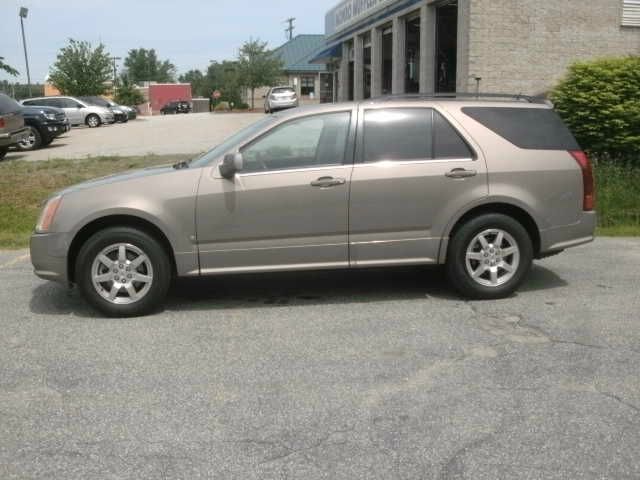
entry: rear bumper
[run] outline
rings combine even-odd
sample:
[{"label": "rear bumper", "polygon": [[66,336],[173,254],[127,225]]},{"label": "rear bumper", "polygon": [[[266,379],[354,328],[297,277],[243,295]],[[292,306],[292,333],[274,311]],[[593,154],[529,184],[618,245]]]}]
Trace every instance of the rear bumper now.
[{"label": "rear bumper", "polygon": [[69,279],[67,264],[67,248],[66,235],[54,233],[48,234],[38,234],[34,233],[31,237],[30,242],[30,255],[35,274],[42,279],[55,281],[63,283],[67,283]]},{"label": "rear bumper", "polygon": [[275,109],[294,108],[298,106],[298,100],[285,100],[281,101],[275,100],[269,100],[269,106],[271,109]]},{"label": "rear bumper", "polygon": [[594,240],[597,221],[597,216],[596,212],[583,212],[579,221],[573,224],[546,230],[540,232],[541,241],[540,256],[543,256],[564,250],[565,249],[588,243]]},{"label": "rear bumper", "polygon": [[27,139],[29,135],[29,128],[25,127],[15,131],[7,133],[0,134],[0,147],[9,146],[19,143],[23,140]]}]

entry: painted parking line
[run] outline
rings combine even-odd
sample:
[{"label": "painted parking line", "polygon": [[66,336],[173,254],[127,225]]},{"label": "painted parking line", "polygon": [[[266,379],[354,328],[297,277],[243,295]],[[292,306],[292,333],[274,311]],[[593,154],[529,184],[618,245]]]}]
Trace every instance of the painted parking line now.
[{"label": "painted parking line", "polygon": [[29,260],[30,256],[29,254],[25,254],[15,258],[5,263],[1,264],[0,265],[0,269],[2,269],[14,266],[25,261]]}]

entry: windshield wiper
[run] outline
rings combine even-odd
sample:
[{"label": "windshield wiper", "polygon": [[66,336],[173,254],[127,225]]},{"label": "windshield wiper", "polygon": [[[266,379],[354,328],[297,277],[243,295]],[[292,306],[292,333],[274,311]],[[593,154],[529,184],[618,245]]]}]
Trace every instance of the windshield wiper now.
[{"label": "windshield wiper", "polygon": [[173,165],[173,168],[177,170],[179,170],[189,168],[189,162],[187,161],[182,161]]}]

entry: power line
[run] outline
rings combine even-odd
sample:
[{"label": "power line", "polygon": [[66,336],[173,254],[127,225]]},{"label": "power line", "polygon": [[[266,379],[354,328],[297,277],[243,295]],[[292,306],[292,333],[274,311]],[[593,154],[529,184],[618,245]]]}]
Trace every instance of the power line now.
[{"label": "power line", "polygon": [[293,17],[288,18],[284,22],[289,24],[288,28],[285,29],[285,31],[288,35],[288,40],[292,40],[293,36],[294,26],[294,21],[297,19]]}]

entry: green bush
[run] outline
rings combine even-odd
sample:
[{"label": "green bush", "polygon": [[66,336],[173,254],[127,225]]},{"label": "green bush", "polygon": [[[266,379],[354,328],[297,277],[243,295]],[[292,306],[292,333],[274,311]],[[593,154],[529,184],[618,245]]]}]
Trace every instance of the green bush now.
[{"label": "green bush", "polygon": [[216,112],[227,111],[231,111],[231,108],[229,102],[223,101],[221,101],[215,106],[214,111]]},{"label": "green bush", "polygon": [[640,57],[631,57],[603,59],[589,62],[578,62],[571,66],[568,74],[551,93],[551,99],[555,105],[556,109],[574,133],[582,148],[601,158],[620,159],[627,159],[636,165],[640,165]]}]

